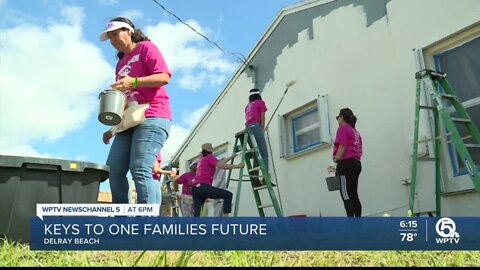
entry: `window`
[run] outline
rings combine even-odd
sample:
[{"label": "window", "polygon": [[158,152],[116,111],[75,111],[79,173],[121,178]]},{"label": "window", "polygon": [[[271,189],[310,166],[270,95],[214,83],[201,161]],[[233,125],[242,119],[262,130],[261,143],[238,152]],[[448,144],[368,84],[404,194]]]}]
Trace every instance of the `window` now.
[{"label": "window", "polygon": [[318,113],[318,109],[315,107],[297,116],[292,117],[292,134],[294,151],[295,153],[312,147],[320,144],[320,127]]},{"label": "window", "polygon": [[[446,50],[440,53],[433,55],[435,68],[447,74],[447,79],[452,86],[456,94],[466,109],[476,126],[480,128],[480,56],[478,52],[480,52],[480,37],[477,37],[468,41]],[[453,147],[449,144],[448,150],[452,166],[454,176],[467,174],[467,171],[463,163]],[[480,164],[480,148],[473,146],[474,142],[471,138],[464,140],[469,152],[477,166]],[[461,123],[456,123],[456,126],[459,131],[461,136],[464,137],[468,135],[465,125]],[[451,117],[458,117],[456,113],[452,113]]]},{"label": "window", "polygon": [[328,99],[327,95],[323,95],[312,101],[278,118],[280,121],[281,147],[282,157],[287,157],[302,153],[309,150],[326,144],[330,144],[331,140],[329,124],[328,107]]}]

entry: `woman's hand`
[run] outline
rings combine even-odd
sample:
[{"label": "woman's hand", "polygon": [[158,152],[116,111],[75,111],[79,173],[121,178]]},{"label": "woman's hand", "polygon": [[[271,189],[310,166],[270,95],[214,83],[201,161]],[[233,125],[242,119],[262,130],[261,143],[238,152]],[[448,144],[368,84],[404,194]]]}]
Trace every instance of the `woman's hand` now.
[{"label": "woman's hand", "polygon": [[114,136],[114,133],[110,130],[109,130],[103,133],[103,140],[104,144],[108,144],[110,143],[110,139]]},{"label": "woman's hand", "polygon": [[111,83],[111,88],[119,91],[124,92],[132,88],[132,87],[134,80],[135,79],[127,75],[122,75],[124,76],[120,76],[120,79],[112,84]]},{"label": "woman's hand", "polygon": [[327,168],[327,172],[330,173],[334,172],[336,169],[336,165],[337,165],[336,163],[332,161]]}]

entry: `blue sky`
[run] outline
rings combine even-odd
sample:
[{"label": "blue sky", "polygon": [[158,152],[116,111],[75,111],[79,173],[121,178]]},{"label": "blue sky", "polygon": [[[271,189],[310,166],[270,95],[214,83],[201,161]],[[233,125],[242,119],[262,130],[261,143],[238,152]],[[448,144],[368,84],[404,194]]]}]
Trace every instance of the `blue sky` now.
[{"label": "blue sky", "polygon": [[[117,16],[128,16],[161,50],[172,72],[172,77],[167,88],[170,97],[173,120],[171,133],[162,152],[164,159],[172,156],[211,102],[215,99],[240,63],[232,55],[223,53],[163,10],[153,0],[0,0],[0,155],[31,156],[75,160],[104,164],[110,147],[102,142],[102,133],[109,128],[97,121],[98,105],[98,94],[109,86],[114,80],[115,52],[108,41],[101,43],[97,38],[108,19]],[[217,0],[156,0],[227,51],[240,53],[246,56],[282,8],[302,1],[298,0],[247,0],[239,1]],[[102,190],[108,189],[108,185],[102,185]]]}]

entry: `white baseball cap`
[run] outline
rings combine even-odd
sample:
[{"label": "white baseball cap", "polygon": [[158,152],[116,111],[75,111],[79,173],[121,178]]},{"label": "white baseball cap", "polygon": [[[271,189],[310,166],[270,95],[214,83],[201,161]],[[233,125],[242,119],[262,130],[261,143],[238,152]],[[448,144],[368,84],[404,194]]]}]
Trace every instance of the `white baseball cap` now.
[{"label": "white baseball cap", "polygon": [[126,28],[131,30],[133,34],[134,30],[132,26],[125,22],[113,21],[106,23],[106,25],[104,31],[100,34],[99,39],[101,41],[105,41],[109,39],[107,35],[108,32],[116,30],[122,28]]}]

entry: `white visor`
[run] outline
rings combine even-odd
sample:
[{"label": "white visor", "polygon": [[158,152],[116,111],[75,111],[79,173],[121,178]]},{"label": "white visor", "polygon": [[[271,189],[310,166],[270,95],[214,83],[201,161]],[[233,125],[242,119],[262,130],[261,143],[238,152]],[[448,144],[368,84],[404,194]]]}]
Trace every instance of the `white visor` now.
[{"label": "white visor", "polygon": [[260,94],[260,92],[258,91],[254,91],[250,92],[249,96],[255,95],[256,94]]},{"label": "white visor", "polygon": [[107,35],[107,32],[113,31],[122,28],[126,28],[131,30],[133,34],[134,30],[129,24],[124,22],[113,21],[108,23],[107,24],[104,30],[99,37],[100,42],[101,41],[105,41],[109,39]]}]

